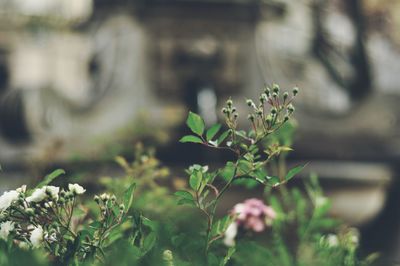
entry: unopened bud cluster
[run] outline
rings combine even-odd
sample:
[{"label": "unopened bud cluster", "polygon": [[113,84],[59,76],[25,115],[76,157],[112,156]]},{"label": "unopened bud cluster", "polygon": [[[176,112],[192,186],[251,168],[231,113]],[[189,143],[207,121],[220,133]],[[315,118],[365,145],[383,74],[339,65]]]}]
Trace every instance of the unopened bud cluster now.
[{"label": "unopened bud cluster", "polygon": [[250,99],[246,100],[246,104],[253,110],[248,116],[248,118],[252,124],[256,135],[260,133],[262,136],[268,134],[277,129],[290,119],[295,110],[292,103],[293,100],[300,90],[296,86],[290,95],[287,91],[282,93],[280,88],[278,84],[273,84],[272,87],[266,86],[261,94],[257,103]]},{"label": "unopened bud cluster", "polygon": [[237,108],[233,106],[233,101],[230,99],[226,101],[226,103],[225,107],[221,110],[226,119],[227,124],[229,128],[236,128],[237,124],[238,115]]},{"label": "unopened bud cluster", "polygon": [[94,196],[94,200],[97,204],[99,207],[101,214],[101,216],[102,220],[106,222],[111,220],[116,221],[120,221],[122,217],[122,216],[125,212],[125,207],[123,203],[119,204],[115,195],[111,195],[106,193],[102,193],[104,194]]}]

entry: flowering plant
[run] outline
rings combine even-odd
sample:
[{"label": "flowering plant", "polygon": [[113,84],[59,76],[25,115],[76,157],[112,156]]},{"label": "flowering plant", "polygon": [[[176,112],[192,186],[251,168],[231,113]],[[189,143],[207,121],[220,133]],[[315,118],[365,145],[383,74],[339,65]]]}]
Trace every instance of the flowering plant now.
[{"label": "flowering plant", "polygon": [[[306,193],[296,188],[286,188],[286,184],[305,167],[300,165],[286,171],[284,156],[291,151],[290,141],[280,141],[294,112],[293,101],[299,91],[295,87],[290,94],[282,91],[276,83],[270,88],[266,87],[256,103],[251,100],[245,101],[251,110],[248,116],[251,130],[238,130],[239,113],[230,98],[222,110],[227,127],[217,124],[206,130],[204,121],[199,115],[189,112],[187,124],[193,134],[182,137],[181,142],[200,144],[209,148],[231,152],[233,156],[220,168],[212,170],[207,166],[195,164],[187,168],[188,184],[174,194],[177,206],[172,205],[170,188],[159,185],[158,180],[168,176],[168,169],[161,167],[152,154],[146,154],[140,145],[135,159],[131,164],[121,157],[115,159],[125,170],[127,175],[120,179],[102,178],[100,182],[109,192],[97,194],[92,201],[84,197],[89,192],[79,184],[71,183],[64,187],[51,184],[58,176],[64,174],[64,170],[57,170],[50,174],[31,191],[24,185],[17,189],[4,192],[0,199],[0,265],[50,265],[196,265],[222,266],[227,265],[277,265],[281,266],[304,265],[369,265],[376,256],[372,256],[361,262],[357,256],[358,237],[355,229],[338,230],[338,222],[328,217],[329,201],[324,196],[315,177],[305,184]],[[216,211],[221,205],[221,201],[234,185],[256,184],[264,188],[264,200],[251,198],[234,205],[231,211]],[[150,220],[137,211],[138,209],[145,214],[162,219]],[[133,207],[133,191],[139,198]]]},{"label": "flowering plant", "polygon": [[112,243],[122,237],[122,226],[131,224],[128,213],[133,201],[133,191],[135,186],[133,183],[125,192],[123,202],[119,202],[115,195],[104,193],[93,197],[97,207],[97,214],[90,217],[87,208],[79,204],[78,197],[85,193],[86,189],[78,184],[68,184],[68,189],[47,185],[64,171],[58,170],[51,174],[33,190],[29,191],[25,185],[15,190],[4,192],[0,199],[1,210],[0,217],[0,237],[18,247],[26,250],[39,248],[46,251],[56,261],[63,263],[69,263],[73,261],[85,261],[89,260],[104,261],[104,250]]},{"label": "flowering plant", "polygon": [[[205,131],[205,124],[202,118],[197,114],[190,112],[186,123],[194,134],[185,136],[180,141],[185,143],[189,142],[198,143],[211,148],[229,150],[235,155],[235,161],[228,161],[223,169],[210,172],[207,166],[194,165],[187,170],[190,177],[189,181],[192,191],[179,191],[175,193],[180,198],[179,203],[195,205],[207,217],[206,242],[205,249],[206,255],[212,243],[222,237],[234,219],[234,215],[227,216],[221,220],[215,222],[215,213],[219,200],[234,182],[240,179],[250,179],[269,187],[277,187],[286,183],[304,168],[300,165],[292,169],[284,176],[273,176],[267,174],[266,167],[279,153],[290,151],[289,147],[274,144],[269,146],[263,151],[259,151],[259,144],[269,136],[278,131],[284,124],[288,122],[295,110],[293,103],[295,96],[299,93],[299,88],[294,88],[290,97],[288,92],[281,93],[280,87],[275,83],[270,89],[267,85],[260,96],[257,104],[249,98],[246,102],[250,110],[248,116],[251,126],[251,131],[238,130],[238,121],[239,113],[230,98],[222,110],[228,128],[216,137],[222,127],[219,123]],[[258,229],[263,228],[259,220],[252,216],[246,223]],[[215,184],[218,177],[222,177],[227,181],[219,190]],[[210,200],[209,194],[214,195]]]}]

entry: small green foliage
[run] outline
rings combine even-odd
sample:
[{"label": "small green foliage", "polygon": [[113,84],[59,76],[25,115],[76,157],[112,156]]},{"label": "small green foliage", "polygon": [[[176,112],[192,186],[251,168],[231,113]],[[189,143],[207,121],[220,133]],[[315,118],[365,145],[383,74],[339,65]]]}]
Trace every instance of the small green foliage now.
[{"label": "small green foliage", "polygon": [[129,188],[125,191],[124,196],[124,206],[128,211],[131,207],[133,202],[134,194],[134,190],[136,186],[136,184],[134,183],[129,186]]},{"label": "small green foliage", "polygon": [[203,140],[196,136],[190,135],[188,135],[183,137],[180,140],[181,143],[189,143],[187,142],[196,143],[203,143]]},{"label": "small green foliage", "polygon": [[[297,174],[303,168],[295,168],[288,172],[285,178],[276,177],[267,175],[265,169],[271,161],[282,153],[291,151],[290,147],[280,145],[275,143],[268,146],[264,154],[258,150],[258,144],[277,131],[287,122],[294,111],[292,106],[293,98],[289,98],[289,94],[285,93],[280,97],[280,87],[274,83],[272,91],[268,88],[259,96],[259,104],[250,99],[245,100],[251,111],[248,117],[251,125],[250,130],[238,130],[238,112],[231,99],[226,100],[226,105],[222,110],[227,128],[214,140],[222,126],[217,124],[208,129],[204,139],[204,120],[198,115],[190,111],[186,122],[191,131],[199,136],[185,136],[179,141],[198,143],[212,148],[225,149],[233,152],[236,158],[234,162],[228,162],[224,168],[216,171],[208,171],[208,168],[197,165],[193,166],[187,170],[189,177],[189,185],[193,192],[188,193],[178,192],[179,204],[186,204],[195,205],[207,218],[205,249],[207,254],[212,243],[222,236],[227,227],[231,222],[228,216],[222,220],[216,221],[215,213],[219,200],[234,182],[247,179],[270,187],[277,187],[285,183]],[[222,177],[226,183],[219,189],[215,181],[217,177]]]},{"label": "small green foliage", "polygon": [[204,120],[197,114],[190,111],[186,122],[187,126],[191,129],[192,132],[200,136],[203,134],[205,126]]},{"label": "small green foliage", "polygon": [[202,182],[202,172],[197,170],[195,170],[190,176],[189,183],[191,188],[196,191],[199,190],[200,187]]},{"label": "small green foliage", "polygon": [[65,171],[62,169],[58,169],[47,175],[46,176],[36,187],[36,188],[40,188],[45,186],[49,184],[53,181],[58,177],[61,175],[65,174]]},{"label": "small green foliage", "polygon": [[289,181],[291,179],[296,175],[302,171],[306,165],[300,165],[295,167],[290,170],[289,171],[286,175],[285,177],[285,181]]},{"label": "small green foliage", "polygon": [[221,128],[221,124],[216,124],[212,126],[212,127],[207,130],[206,135],[206,139],[207,141],[211,141],[214,137],[219,131]]}]

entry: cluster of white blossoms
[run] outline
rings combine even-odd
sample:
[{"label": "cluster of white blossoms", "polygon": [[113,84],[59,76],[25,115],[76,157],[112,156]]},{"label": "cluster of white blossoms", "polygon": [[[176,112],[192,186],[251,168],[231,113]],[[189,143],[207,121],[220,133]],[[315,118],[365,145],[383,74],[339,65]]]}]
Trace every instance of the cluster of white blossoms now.
[{"label": "cluster of white blossoms", "polygon": [[33,191],[27,191],[26,185],[22,186],[18,189],[4,192],[0,197],[0,239],[7,240],[11,237],[15,243],[21,247],[38,247],[44,242],[51,243],[56,241],[62,236],[63,232],[62,226],[68,232],[75,203],[75,196],[82,194],[87,190],[78,184],[68,184],[68,190],[61,189],[58,187],[49,185],[34,189]]}]

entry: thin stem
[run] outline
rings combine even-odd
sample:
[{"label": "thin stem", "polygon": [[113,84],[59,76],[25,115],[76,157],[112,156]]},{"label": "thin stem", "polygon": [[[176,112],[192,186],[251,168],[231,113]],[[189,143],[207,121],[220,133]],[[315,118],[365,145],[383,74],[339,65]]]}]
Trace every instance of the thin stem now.
[{"label": "thin stem", "polygon": [[220,199],[225,192],[230,186],[234,180],[235,180],[238,168],[237,162],[236,162],[233,175],[232,176],[232,177],[225,185],[220,191],[216,197],[212,206],[212,209],[209,215],[210,217],[209,223],[207,229],[206,246],[205,251],[207,255],[208,253],[208,251],[211,243],[212,243],[211,238],[210,240],[211,235],[210,235],[214,218],[219,199]]}]

